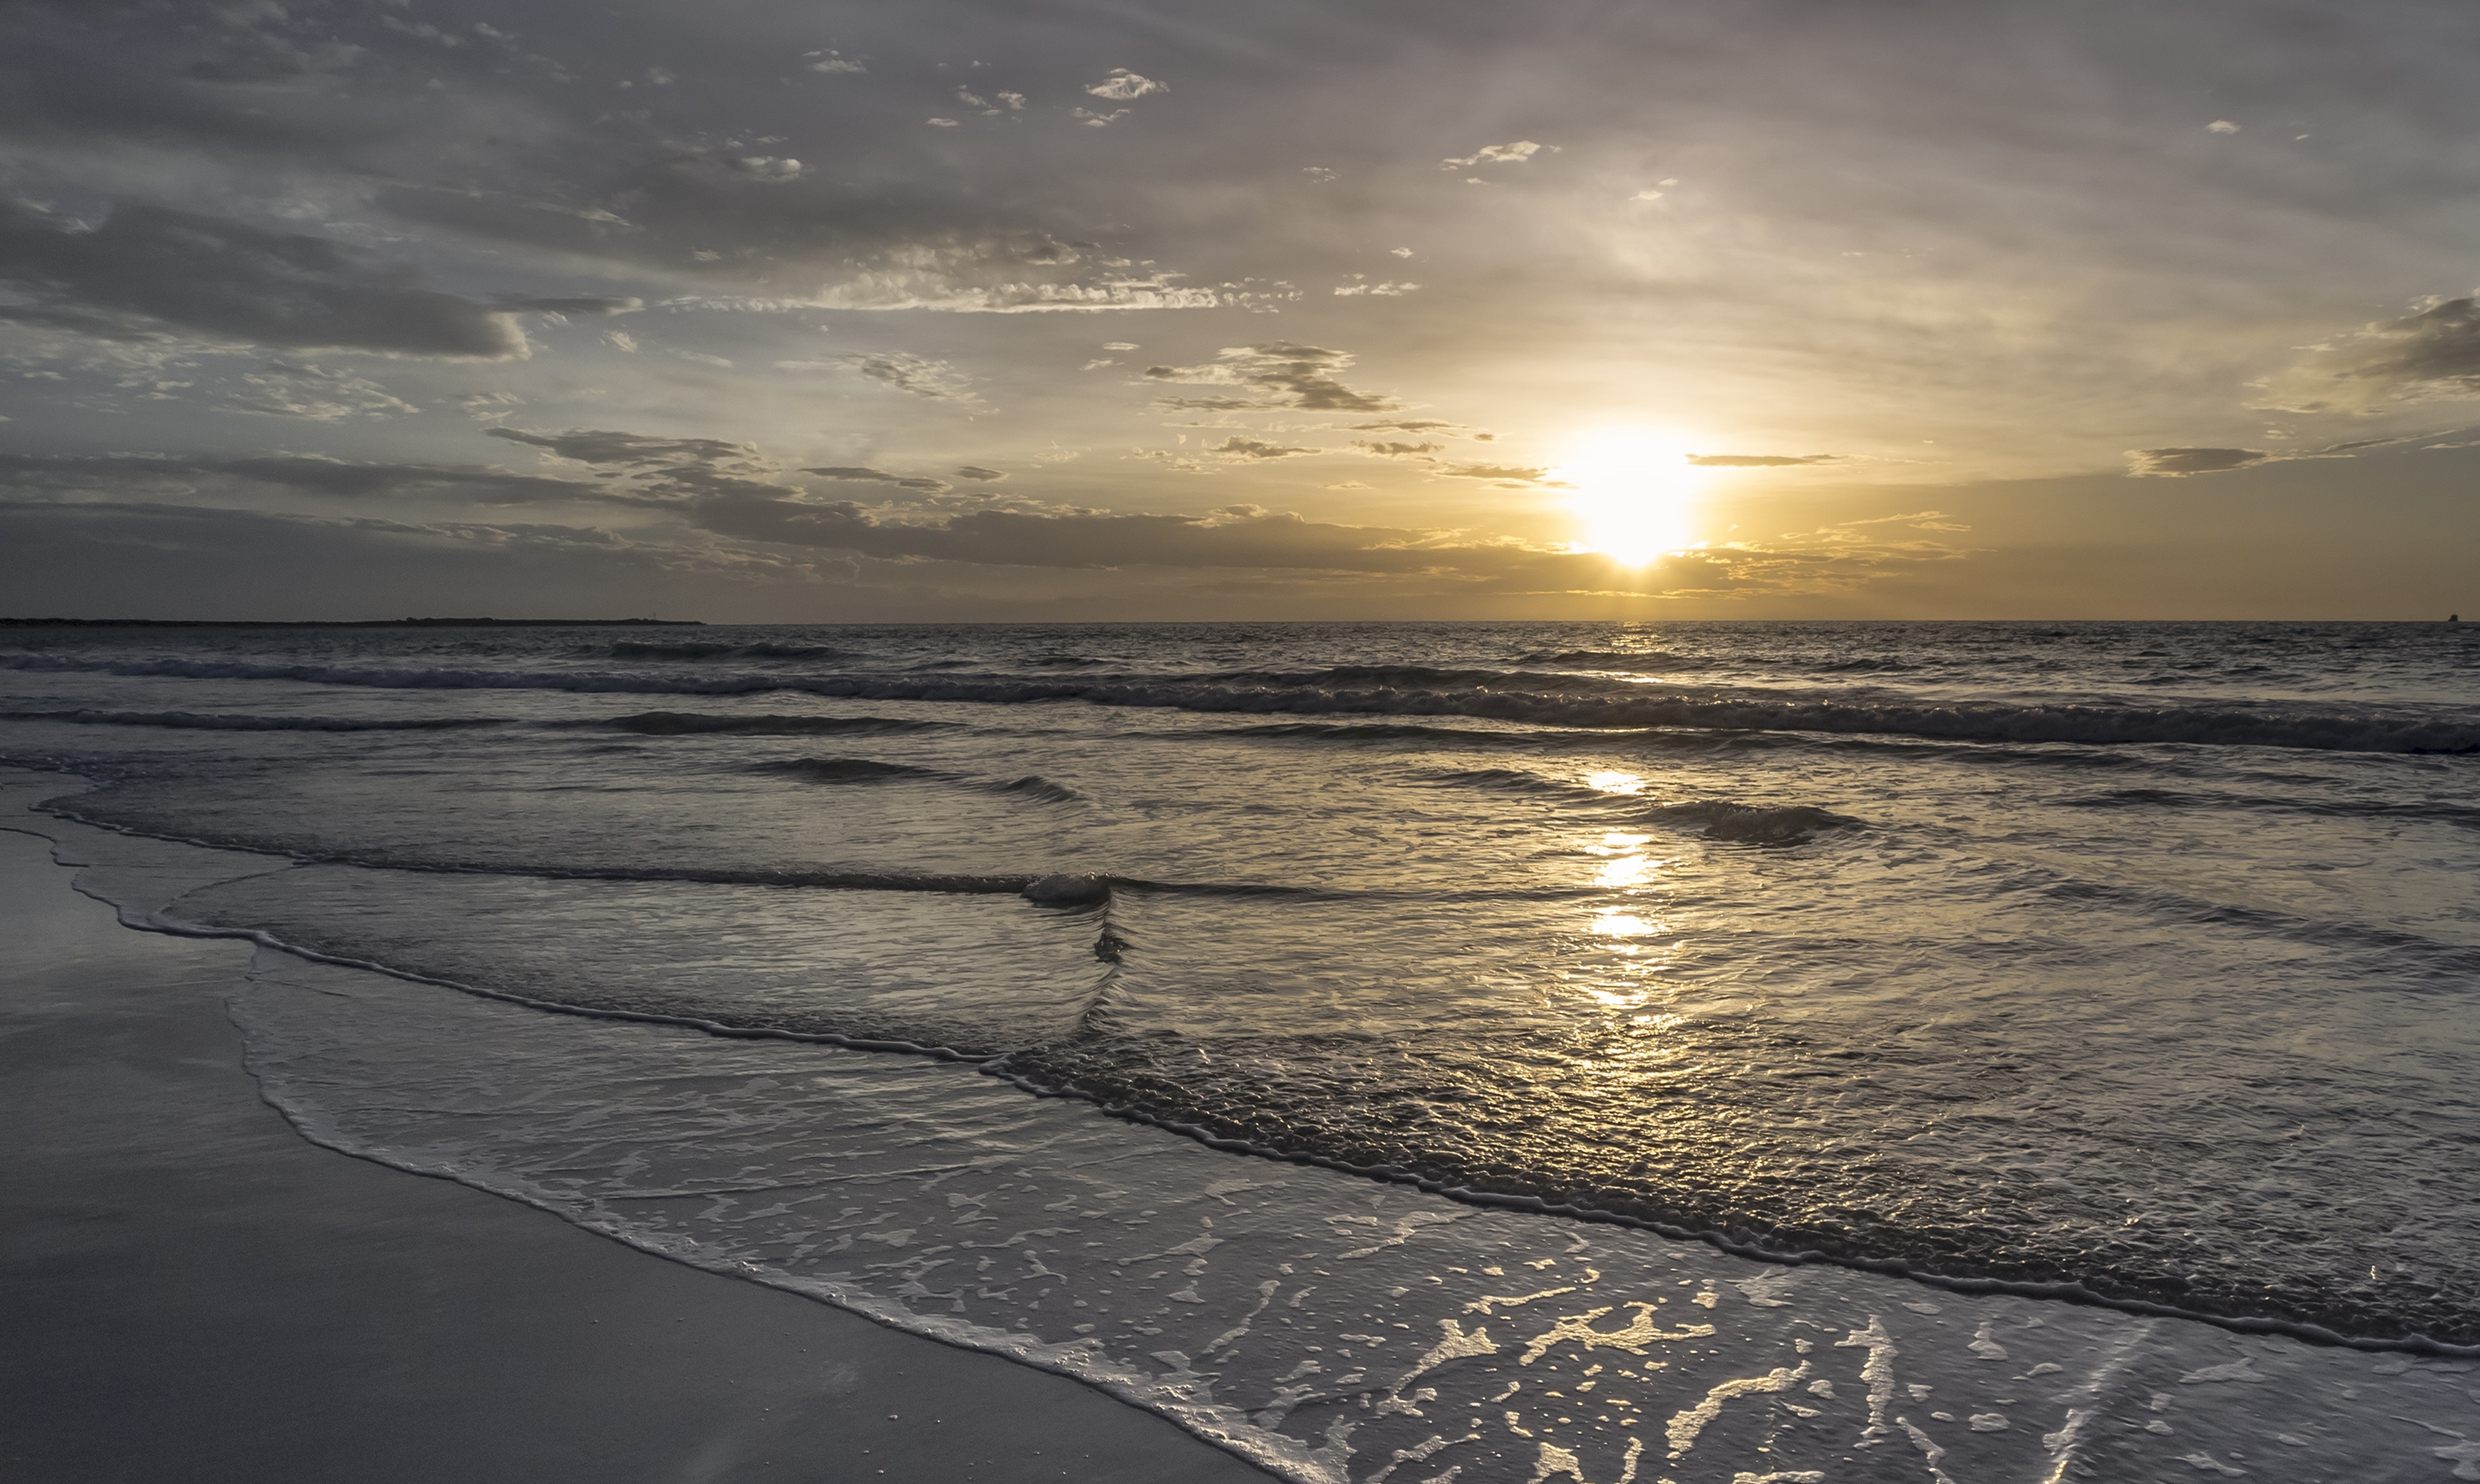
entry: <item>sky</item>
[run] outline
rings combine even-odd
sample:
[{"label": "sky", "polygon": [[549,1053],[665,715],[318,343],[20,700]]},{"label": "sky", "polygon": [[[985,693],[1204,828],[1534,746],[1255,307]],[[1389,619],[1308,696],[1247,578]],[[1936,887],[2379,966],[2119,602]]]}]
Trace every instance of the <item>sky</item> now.
[{"label": "sky", "polygon": [[0,614],[89,617],[662,616],[724,622],[1686,618],[2435,618],[2480,607],[2480,8],[2455,3],[2125,0],[907,0],[903,3],[241,0],[210,4],[6,1],[0,45]]}]

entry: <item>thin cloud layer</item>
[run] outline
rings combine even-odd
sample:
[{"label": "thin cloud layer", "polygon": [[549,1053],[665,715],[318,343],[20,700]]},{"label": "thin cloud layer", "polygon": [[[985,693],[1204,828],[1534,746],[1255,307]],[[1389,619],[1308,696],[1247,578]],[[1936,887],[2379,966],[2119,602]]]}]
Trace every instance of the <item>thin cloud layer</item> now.
[{"label": "thin cloud layer", "polygon": [[409,286],[406,270],[375,263],[323,237],[270,232],[238,221],[145,205],[123,204],[95,228],[17,203],[0,201],[0,276],[31,297],[36,314],[67,310],[86,332],[115,338],[141,338],[174,331],[247,345],[366,351],[413,356],[503,359],[526,356],[529,345],[511,309]]},{"label": "thin cloud layer", "polygon": [[1721,454],[1718,455],[1689,454],[1686,461],[1692,466],[1717,468],[1779,468],[1822,465],[1841,461],[1842,455],[1817,454],[1798,456]]}]

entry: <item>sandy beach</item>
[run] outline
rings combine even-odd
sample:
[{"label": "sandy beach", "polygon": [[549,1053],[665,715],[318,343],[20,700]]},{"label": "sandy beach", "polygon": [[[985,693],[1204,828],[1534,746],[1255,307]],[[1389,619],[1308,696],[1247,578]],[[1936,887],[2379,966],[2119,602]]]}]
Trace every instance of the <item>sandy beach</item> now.
[{"label": "sandy beach", "polygon": [[820,1304],[635,1252],[513,1202],[339,1155],[304,1142],[258,1097],[220,1003],[249,957],[244,944],[168,938],[118,927],[109,907],[75,894],[40,838],[0,832],[0,1475],[31,1481],[623,1480],[1253,1480],[1262,1472],[1076,1382],[893,1331]]}]

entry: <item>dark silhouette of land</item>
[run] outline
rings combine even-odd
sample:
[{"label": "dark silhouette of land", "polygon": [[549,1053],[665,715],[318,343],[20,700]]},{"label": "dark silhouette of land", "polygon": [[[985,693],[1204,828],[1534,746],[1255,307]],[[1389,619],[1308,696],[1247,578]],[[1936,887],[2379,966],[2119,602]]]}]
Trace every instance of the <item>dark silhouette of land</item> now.
[{"label": "dark silhouette of land", "polygon": [[584,627],[703,627],[702,621],[639,618],[616,619],[503,619],[488,617],[405,618],[387,620],[332,621],[83,619],[50,618],[0,618],[0,627],[225,627],[315,628]]}]

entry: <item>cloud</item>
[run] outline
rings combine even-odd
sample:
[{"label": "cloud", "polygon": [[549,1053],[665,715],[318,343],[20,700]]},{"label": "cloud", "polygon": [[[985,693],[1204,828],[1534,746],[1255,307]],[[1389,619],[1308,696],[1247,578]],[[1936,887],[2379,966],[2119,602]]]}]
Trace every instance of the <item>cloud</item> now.
[{"label": "cloud", "polygon": [[2129,475],[2142,477],[2174,477],[2223,472],[2247,467],[2281,457],[2272,453],[2242,448],[2167,448],[2127,451]]},{"label": "cloud", "polygon": [[2220,135],[2230,135],[2240,132],[2241,126],[2234,121],[2223,119],[2217,119],[2205,126],[2209,132]]},{"label": "cloud", "polygon": [[[951,561],[980,565],[1086,569],[1131,567],[1292,569],[1371,573],[1411,573],[1451,566],[1479,550],[1448,550],[1414,547],[1424,532],[1313,523],[1292,514],[1219,512],[1207,517],[981,509],[919,523],[881,519],[850,502],[719,499],[705,503],[691,518],[707,529],[743,539],[847,550],[881,559]],[[1539,556],[1526,548],[1506,552],[1519,560]]]},{"label": "cloud", "polygon": [[512,393],[501,391],[460,394],[455,399],[462,410],[478,422],[494,422],[511,415],[516,407],[524,404],[523,398]]},{"label": "cloud", "polygon": [[585,525],[393,520],[362,515],[309,515],[129,501],[30,502],[0,499],[0,587],[18,597],[28,609],[100,616],[356,619],[426,612],[637,617],[656,579],[697,578],[704,601],[727,601],[752,583],[814,586],[836,566],[800,553],[741,550],[701,536],[693,544],[645,543]]},{"label": "cloud", "polygon": [[1239,460],[1256,461],[1313,454],[1323,451],[1312,448],[1290,447],[1233,435],[1221,444],[1202,451]]},{"label": "cloud", "polygon": [[232,492],[253,487],[341,499],[373,499],[447,497],[468,502],[499,505],[608,499],[606,490],[583,482],[512,473],[482,467],[355,462],[294,455],[177,458],[138,455],[53,456],[0,454],[0,488],[22,493],[70,493],[117,497]]},{"label": "cloud", "polygon": [[1127,101],[1169,90],[1168,84],[1148,78],[1125,68],[1113,68],[1103,82],[1086,86],[1083,90],[1090,95],[1117,101]]},{"label": "cloud", "polygon": [[1213,289],[1182,286],[1179,273],[1157,269],[1143,272],[1103,265],[1100,273],[1084,278],[1074,273],[1094,244],[1063,241],[1047,233],[1027,231],[954,237],[942,242],[909,243],[886,249],[861,269],[799,301],[815,308],[862,311],[934,310],[969,313],[1032,313],[1217,307],[1227,296]]},{"label": "cloud", "polygon": [[375,382],[348,371],[326,370],[315,365],[274,360],[258,372],[246,374],[242,379],[250,390],[220,404],[227,411],[334,422],[353,417],[383,417],[420,412],[419,408],[400,398]]},{"label": "cloud", "polygon": [[839,481],[877,482],[923,493],[943,493],[952,487],[939,479],[917,476],[903,476],[865,467],[803,468],[802,473]]},{"label": "cloud", "polygon": [[1415,433],[1453,428],[1460,424],[1438,420],[1410,420],[1380,422],[1346,425],[1350,431],[1397,431]]},{"label": "cloud", "polygon": [[1537,468],[1483,464],[1455,465],[1433,463],[1433,473],[1449,477],[1500,480],[1517,483],[1529,483],[1544,479],[1550,472],[1545,468]]},{"label": "cloud", "polygon": [[1518,141],[1505,144],[1484,146],[1469,157],[1444,159],[1440,167],[1449,170],[1473,167],[1480,165],[1508,163],[1518,164],[1528,163],[1532,158],[1545,149],[1556,152],[1559,146],[1545,146],[1531,141]]},{"label": "cloud", "polygon": [[2480,397],[2480,304],[2473,295],[2431,301],[2408,317],[2371,323],[2345,341],[2319,346],[2309,361],[2259,385],[2270,395],[2268,408],[2307,412],[2366,410],[2384,401],[2425,401]]},{"label": "cloud", "polygon": [[1818,465],[1841,461],[1844,455],[1817,454],[1798,456],[1723,454],[1719,455],[1691,455],[1685,460],[1692,466],[1723,468],[1770,468]]},{"label": "cloud", "polygon": [[1332,373],[1349,368],[1356,358],[1349,353],[1314,346],[1279,343],[1222,349],[1214,362],[1189,367],[1157,366],[1147,369],[1146,377],[1161,381],[1246,386],[1264,394],[1272,400],[1264,404],[1300,410],[1375,413],[1397,410],[1404,404],[1384,396],[1356,392],[1335,379]]},{"label": "cloud", "polygon": [[[1623,569],[1595,553],[1473,538],[1455,532],[1322,523],[1252,505],[1229,505],[1203,517],[1058,509],[979,509],[912,520],[851,501],[821,500],[777,479],[753,448],[722,441],[591,429],[542,435],[500,428],[495,435],[579,461],[617,467],[632,485],[531,476],[472,467],[364,464],[293,456],[225,459],[0,457],[0,523],[44,509],[101,520],[113,499],[245,496],[269,490],[360,500],[415,496],[484,504],[595,503],[631,513],[633,535],[568,526],[416,525],[368,519],[335,524],[495,549],[529,545],[626,549],[674,570],[705,570],[814,581],[822,570],[811,552],[850,553],[853,560],[1060,569],[1247,570],[1444,582],[1457,591],[1543,595],[1584,592],[1745,592],[1814,590],[1870,580],[1908,562],[1950,560],[1961,553],[1928,540],[1873,538],[1855,523],[1814,534],[1803,549],[1741,549],[1674,557],[1645,569]],[[867,467],[805,470],[815,477],[879,483],[936,495],[943,485]],[[150,508],[173,520],[299,520],[249,511],[159,504]],[[186,544],[159,545],[153,572],[187,571],[193,587],[203,580]],[[86,573],[124,571],[120,555],[81,557]],[[216,593],[251,592],[216,564]],[[1923,525],[1929,513],[1886,520]]]},{"label": "cloud", "polygon": [[1130,110],[1124,109],[1114,110],[1107,113],[1099,113],[1080,107],[1072,110],[1072,116],[1079,120],[1087,127],[1105,127],[1129,114]]},{"label": "cloud", "polygon": [[854,373],[898,391],[935,400],[970,400],[969,379],[948,363],[901,352],[838,356],[833,361],[850,369]]},{"label": "cloud", "polygon": [[1273,408],[1280,404],[1244,398],[1213,397],[1168,397],[1155,399],[1155,405],[1161,408],[1175,410],[1215,411],[1262,410]]},{"label": "cloud", "polygon": [[559,458],[575,462],[634,466],[669,465],[686,462],[748,461],[759,457],[754,447],[705,439],[670,439],[612,430],[574,429],[555,434],[543,434],[509,428],[488,428],[486,436],[539,448]]},{"label": "cloud", "polygon": [[801,161],[791,158],[765,156],[733,157],[728,163],[729,169],[739,177],[765,184],[787,184],[800,179],[806,168]]},{"label": "cloud", "polygon": [[1431,442],[1410,443],[1395,442],[1355,441],[1353,447],[1375,456],[1394,458],[1424,458],[1438,451],[1443,446]]},{"label": "cloud", "polygon": [[963,465],[951,471],[956,477],[976,482],[987,482],[1002,480],[1009,476],[1005,472],[970,465]]},{"label": "cloud", "polygon": [[717,497],[798,498],[800,491],[786,480],[780,468],[753,446],[701,438],[671,438],[612,430],[572,429],[548,434],[504,427],[486,428],[484,435],[540,448],[557,459],[607,467],[606,477],[630,479],[625,499],[647,504]]},{"label": "cloud", "polygon": [[642,299],[627,296],[584,296],[552,297],[501,294],[493,296],[493,308],[511,313],[530,313],[555,317],[602,318],[639,312],[644,306]]},{"label": "cloud", "polygon": [[819,59],[809,63],[808,69],[816,72],[830,74],[859,74],[866,70],[862,64],[843,58],[834,48],[820,52],[806,53],[804,57]]},{"label": "cloud", "polygon": [[[1356,282],[1335,287],[1331,293],[1336,296],[1399,296],[1420,290],[1422,285],[1409,282]],[[1363,275],[1355,274],[1356,279]]]},{"label": "cloud", "polygon": [[2179,476],[2225,472],[2267,463],[2351,458],[2365,449],[2415,442],[2436,435],[2429,433],[2408,433],[2342,442],[2310,449],[2274,451],[2215,448],[2170,448],[2126,451],[2131,476]]},{"label": "cloud", "polygon": [[409,271],[369,265],[347,247],[321,237],[268,232],[234,220],[125,203],[95,229],[22,204],[0,201],[0,276],[44,303],[121,326],[112,338],[139,338],[168,327],[219,340],[297,348],[325,348],[440,358],[507,359],[527,356],[529,345],[509,310],[411,286]]}]

